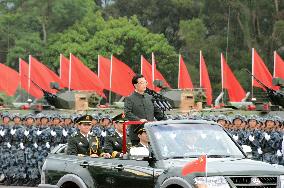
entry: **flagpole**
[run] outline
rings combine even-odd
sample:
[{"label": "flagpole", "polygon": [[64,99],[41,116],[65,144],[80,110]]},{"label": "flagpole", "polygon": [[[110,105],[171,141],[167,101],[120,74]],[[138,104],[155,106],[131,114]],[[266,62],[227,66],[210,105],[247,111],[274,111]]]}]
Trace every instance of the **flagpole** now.
[{"label": "flagpole", "polygon": [[178,74],[178,89],[180,89],[180,73],[181,69],[180,71],[181,67],[181,61],[180,63],[181,59],[181,54],[179,54],[179,67],[178,71],[179,69]]},{"label": "flagpole", "polygon": [[[224,93],[224,69],[223,71],[224,66],[223,63],[224,65],[223,59],[223,55],[221,52],[221,74],[222,88],[222,93]],[[224,95],[222,95],[222,103],[224,103]]]},{"label": "flagpole", "polygon": [[274,68],[273,77],[275,77],[276,73],[276,65],[275,67],[276,63],[276,51],[274,51]]},{"label": "flagpole", "polygon": [[200,56],[199,61],[200,75],[200,88],[202,88],[202,77],[201,64],[201,59],[202,53],[200,49]]},{"label": "flagpole", "polygon": [[70,52],[69,59],[69,70],[68,83],[68,89],[70,92],[71,86],[71,77],[72,69],[71,71],[72,67],[72,59],[71,55],[72,55]]},{"label": "flagpole", "polygon": [[229,5],[228,15],[227,30],[227,43],[226,52],[225,57],[226,55],[226,60],[228,61],[227,53],[228,53],[229,37],[229,33],[230,23],[230,7]]},{"label": "flagpole", "polygon": [[60,52],[60,63],[59,61],[60,65],[60,69],[59,71],[60,77],[61,80],[62,78],[62,54]]},{"label": "flagpole", "polygon": [[254,71],[254,48],[252,48],[252,74],[251,79],[252,77],[252,83],[251,87],[252,99],[254,97],[253,86],[253,81],[254,77],[253,79]]},{"label": "flagpole", "polygon": [[142,76],[143,74],[143,59],[141,58],[143,58],[141,54],[140,61],[141,66],[139,67],[141,67],[141,71],[140,72]]},{"label": "flagpole", "polygon": [[98,77],[100,78],[100,55],[98,55],[98,65],[97,69],[98,73]]},{"label": "flagpole", "polygon": [[19,69],[20,83],[20,87],[21,93],[20,91],[21,99],[23,99],[23,95],[22,86],[22,81],[21,83],[22,78],[21,67],[21,58],[17,59],[19,60]]},{"label": "flagpole", "polygon": [[152,51],[152,82],[153,90],[155,88],[154,83],[155,75],[155,71],[154,73],[155,69],[155,65],[154,54]]},{"label": "flagpole", "polygon": [[31,70],[31,55],[29,55],[29,61],[28,74],[28,100],[30,96],[29,97],[30,89],[30,84]]},{"label": "flagpole", "polygon": [[110,72],[110,81],[109,85],[110,83],[109,97],[109,104],[111,104],[111,100],[112,86],[112,69],[113,59],[113,55],[111,55],[111,59]]}]

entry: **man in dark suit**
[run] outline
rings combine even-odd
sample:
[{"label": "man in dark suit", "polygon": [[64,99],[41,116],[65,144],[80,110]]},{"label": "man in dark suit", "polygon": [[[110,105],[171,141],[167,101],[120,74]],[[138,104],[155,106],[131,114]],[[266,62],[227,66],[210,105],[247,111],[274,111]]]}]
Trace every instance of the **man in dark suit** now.
[{"label": "man in dark suit", "polygon": [[76,155],[81,156],[88,155],[92,157],[97,157],[101,154],[100,148],[99,141],[97,137],[91,134],[90,135],[92,116],[90,115],[85,115],[77,119],[76,123],[78,124],[79,131],[71,136],[68,141],[67,154],[70,155]]},{"label": "man in dark suit", "polygon": [[[152,96],[146,93],[145,92],[148,83],[147,82],[143,76],[144,75],[135,75],[132,80],[132,83],[135,89],[135,91],[129,96],[125,99],[124,111],[127,119],[130,121],[140,121],[142,122],[160,120],[165,119],[164,115],[158,107],[154,106],[153,102],[152,101]],[[130,125],[129,128],[129,135],[132,145],[136,145],[139,143],[139,139],[135,133],[134,132],[134,131],[137,126],[135,125]]]},{"label": "man in dark suit", "polygon": [[[123,123],[128,120],[126,120],[124,112],[112,118],[114,127],[115,127],[115,132],[111,135],[106,136],[105,141],[104,150],[105,154],[105,158],[106,156],[114,158],[122,157],[123,155],[122,150],[123,146],[122,142],[123,134]],[[126,145],[129,145],[129,143],[127,142],[128,144]]]}]

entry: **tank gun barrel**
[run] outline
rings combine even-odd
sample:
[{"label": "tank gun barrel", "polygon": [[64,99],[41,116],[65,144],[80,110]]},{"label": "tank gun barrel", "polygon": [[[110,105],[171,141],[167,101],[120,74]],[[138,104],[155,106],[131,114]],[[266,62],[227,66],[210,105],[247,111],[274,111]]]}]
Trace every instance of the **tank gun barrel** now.
[{"label": "tank gun barrel", "polygon": [[249,70],[245,69],[245,71],[249,73],[262,87],[266,89],[267,95],[270,100],[273,103],[271,104],[278,105],[284,107],[284,93],[283,93],[279,91],[277,91],[267,86],[254,76]]}]

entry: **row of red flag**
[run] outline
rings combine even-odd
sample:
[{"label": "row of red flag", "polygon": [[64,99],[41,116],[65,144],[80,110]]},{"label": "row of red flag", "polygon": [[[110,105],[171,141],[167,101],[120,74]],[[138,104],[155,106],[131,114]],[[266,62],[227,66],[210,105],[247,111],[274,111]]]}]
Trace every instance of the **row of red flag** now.
[{"label": "row of red flag", "polygon": [[[40,99],[43,95],[42,91],[32,82],[34,82],[44,89],[52,93],[57,92],[50,88],[50,82],[57,82],[60,86],[75,90],[95,91],[105,98],[103,91],[105,89],[123,96],[128,96],[134,89],[131,83],[131,79],[135,74],[129,66],[112,55],[110,59],[98,55],[98,76],[81,62],[82,61],[71,53],[69,59],[60,54],[60,71],[59,76],[43,64],[33,57],[29,55],[29,63],[19,58],[19,73],[3,64],[0,64],[0,90],[10,96],[14,95],[20,82],[20,87],[27,91],[31,95]],[[230,101],[237,102],[241,101],[246,95],[245,91],[237,80],[227,63],[225,57],[221,53],[221,65],[222,89],[227,89]],[[152,52],[152,65],[141,55],[141,72],[149,84],[148,87],[158,92],[160,90],[153,85],[153,80],[157,79],[162,80],[167,87],[171,87],[161,73],[157,69],[154,55]],[[272,86],[272,76],[261,58],[256,51],[252,49],[252,74],[270,88],[278,89]],[[212,89],[205,61],[200,50],[200,87],[205,89],[208,105],[212,105]],[[186,66],[181,55],[179,55],[178,88],[181,89],[194,88]],[[274,77],[279,77],[284,79],[284,62],[278,54],[274,51]],[[263,88],[253,78],[252,80],[252,86]]]}]

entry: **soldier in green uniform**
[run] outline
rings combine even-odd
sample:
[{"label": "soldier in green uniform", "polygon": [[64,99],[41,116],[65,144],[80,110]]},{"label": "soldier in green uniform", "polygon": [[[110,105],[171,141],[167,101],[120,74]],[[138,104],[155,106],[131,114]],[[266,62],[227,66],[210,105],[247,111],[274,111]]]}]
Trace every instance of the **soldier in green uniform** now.
[{"label": "soldier in green uniform", "polygon": [[[105,140],[104,151],[106,153],[105,157],[106,156],[114,158],[122,157],[123,155],[122,150],[123,142],[122,144],[123,136],[123,123],[128,120],[126,120],[125,115],[126,114],[122,113],[112,118],[113,124],[115,128],[115,132],[111,135],[106,136]],[[128,147],[130,144],[128,140],[127,139]]]},{"label": "soldier in green uniform", "polygon": [[[145,92],[145,91],[147,87],[147,82],[143,76],[144,75],[137,75],[133,77],[132,81],[133,87],[134,85],[135,90],[130,96],[125,99],[124,111],[126,115],[126,118],[130,121],[139,121],[143,122],[150,121],[161,120],[166,119],[164,115],[158,107],[154,106],[153,102],[152,101],[152,96],[146,93]],[[139,143],[139,139],[135,133],[134,132],[134,131],[137,126],[133,125],[129,125],[129,135],[132,145],[136,145]]]},{"label": "soldier in green uniform", "polygon": [[87,155],[93,157],[97,157],[99,156],[101,152],[99,143],[99,139],[95,136],[91,134],[90,135],[92,116],[90,115],[85,115],[79,118],[78,118],[76,122],[78,126],[79,131],[71,136],[68,140],[67,154],[70,155],[75,155],[82,156]]}]

